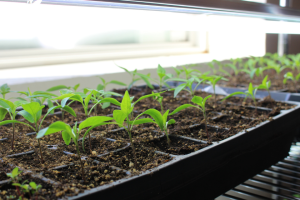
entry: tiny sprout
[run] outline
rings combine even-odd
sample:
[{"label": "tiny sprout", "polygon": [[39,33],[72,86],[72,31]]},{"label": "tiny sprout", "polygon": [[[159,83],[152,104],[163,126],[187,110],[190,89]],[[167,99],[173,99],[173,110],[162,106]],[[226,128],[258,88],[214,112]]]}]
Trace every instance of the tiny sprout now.
[{"label": "tiny sprout", "polygon": [[197,104],[197,106],[190,104],[186,104],[182,105],[177,108],[170,114],[168,115],[173,115],[182,110],[189,107],[194,107],[199,109],[203,114],[205,125],[205,129],[207,136],[209,142],[211,139],[207,129],[207,118],[205,104],[208,98],[209,98],[213,95],[210,95],[203,98],[199,96],[194,96],[191,101],[196,104]]},{"label": "tiny sprout", "polygon": [[283,84],[286,84],[287,82],[287,80],[291,80],[294,86],[294,91],[297,93],[298,92],[297,87],[297,83],[300,78],[300,72],[298,75],[294,76],[291,72],[287,72],[284,76]]},{"label": "tiny sprout", "polygon": [[[161,113],[163,113],[163,96],[159,95],[161,94],[156,94],[158,95],[153,96],[153,100],[157,100],[160,105],[161,109]],[[152,94],[155,94],[153,91]]]},{"label": "tiny sprout", "polygon": [[[158,125],[162,132],[165,132],[167,138],[167,142],[169,147],[171,146],[169,136],[167,126],[173,124],[176,122],[174,119],[170,119],[168,122],[167,119],[169,114],[169,110],[168,110],[163,114],[158,111],[159,110],[153,109],[149,109],[139,115],[137,118],[145,114],[149,115],[156,121],[152,121],[152,123],[154,123]],[[133,125],[138,124],[140,124],[140,120],[141,121],[147,120],[147,123],[151,122],[148,118],[144,118],[139,120],[133,121]]]},{"label": "tiny sprout", "polygon": [[[152,97],[158,94],[155,94],[157,93],[147,95],[140,97],[137,101],[133,103],[132,100],[129,95],[128,91],[126,91],[123,98],[121,103],[120,104],[121,110],[114,110],[113,113],[113,118],[115,122],[107,123],[110,124],[117,124],[120,128],[124,128],[127,132],[129,136],[130,142],[132,149],[134,157],[135,167],[137,170],[137,161],[135,149],[131,133],[134,125],[146,123],[153,122],[153,120],[146,118],[138,120],[137,120],[140,115],[134,119],[133,118],[133,110],[135,105],[140,101],[146,98]],[[125,121],[127,125],[124,125]]]},{"label": "tiny sprout", "polygon": [[106,91],[106,88],[108,84],[114,84],[124,86],[128,86],[124,83],[119,81],[114,80],[107,82],[106,82],[104,78],[100,77],[98,77],[102,80],[102,84],[98,84],[97,89],[98,90],[102,90]]},{"label": "tiny sprout", "polygon": [[268,63],[272,65],[270,65],[265,69],[271,69],[275,70],[278,78],[279,78],[281,72],[285,69],[287,68],[284,66],[281,67],[281,66],[275,63],[271,62]]},{"label": "tiny sprout", "polygon": [[170,88],[170,87],[167,83],[168,79],[172,78],[173,75],[169,73],[166,73],[166,70],[162,67],[160,66],[162,65],[158,65],[157,72],[158,77],[159,75],[159,83],[158,81],[159,86],[160,90],[159,88],[160,92],[162,90],[162,86],[164,85],[168,88]]},{"label": "tiny sprout", "polygon": [[240,70],[235,66],[237,65],[231,64],[226,64],[225,67],[228,67],[232,69],[233,70],[232,74],[234,74],[237,78],[238,74],[242,71]]},{"label": "tiny sprout", "polygon": [[240,91],[238,92],[231,93],[231,94],[227,96],[223,99],[221,100],[223,101],[233,96],[238,95],[245,95],[245,99],[244,102],[248,96],[249,97],[252,98],[253,101],[255,106],[255,112],[257,113],[256,95],[256,94],[258,87],[253,87],[252,83],[249,83],[249,86],[247,91],[243,92]]},{"label": "tiny sprout", "polygon": [[214,95],[214,108],[216,105],[216,98],[215,87],[217,83],[221,80],[228,80],[222,77],[224,76],[211,76],[207,78],[207,82],[213,87]]},{"label": "tiny sprout", "polygon": [[15,167],[12,171],[11,173],[7,173],[6,175],[11,178],[13,182],[18,182],[19,181],[18,177],[22,172],[23,171],[19,171],[18,167]]},{"label": "tiny sprout", "polygon": [[[57,121],[51,124],[50,126],[39,131],[36,138],[39,139],[43,137],[44,136],[48,135],[62,131],[62,133],[63,139],[66,145],[69,145],[72,139],[76,147],[77,154],[81,163],[82,177],[85,182],[85,179],[83,167],[83,162],[82,164],[79,148],[79,142],[78,142],[81,130],[90,126],[95,127],[101,125],[106,121],[112,120],[112,118],[111,117],[101,116],[95,116],[93,117],[87,118],[87,119],[80,123],[79,127],[77,129],[77,122],[75,122],[75,124],[72,129],[69,124],[67,124],[61,121]],[[85,133],[83,138],[82,145],[84,144],[84,140],[85,136],[89,133],[91,129],[88,129]]]},{"label": "tiny sprout", "polygon": [[6,84],[2,84],[4,85],[0,86],[0,93],[2,94],[3,98],[4,100],[5,98],[5,96],[6,94],[11,92],[9,86]]},{"label": "tiny sprout", "polygon": [[[130,91],[134,84],[135,83],[140,80],[142,80],[146,83],[149,88],[154,89],[154,88],[150,82],[149,81],[150,77],[146,75],[137,73],[137,69],[133,70],[135,71],[130,71],[127,69],[123,67],[121,67],[117,65],[118,67],[122,69],[126,72],[131,76],[132,80],[129,84],[127,88],[127,90],[129,90]],[[141,77],[140,78],[136,78],[135,76],[137,75]]]},{"label": "tiny sprout", "polygon": [[271,99],[270,89],[271,85],[271,81],[269,80],[268,82],[268,75],[266,75],[262,82],[263,83],[259,85],[258,88],[259,89],[264,89],[268,91],[269,98]]}]

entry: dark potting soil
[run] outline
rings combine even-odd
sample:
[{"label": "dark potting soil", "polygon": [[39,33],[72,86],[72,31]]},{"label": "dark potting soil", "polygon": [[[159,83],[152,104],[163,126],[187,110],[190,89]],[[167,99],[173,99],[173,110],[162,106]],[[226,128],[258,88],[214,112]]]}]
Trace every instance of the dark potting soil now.
[{"label": "dark potting soil", "polygon": [[[85,156],[90,155],[88,156],[94,157],[101,154],[105,154],[115,150],[120,149],[127,146],[128,145],[127,143],[120,140],[112,141],[107,140],[107,139],[102,137],[102,136],[97,135],[92,137],[91,138],[91,149],[90,151],[89,143],[89,139],[88,135],[85,139],[84,143],[84,147],[85,151],[81,148],[80,149],[80,152],[81,156]],[[68,145],[61,145],[65,152],[66,151],[72,153],[77,153],[76,148],[74,143],[72,141],[72,144]],[[81,147],[82,145],[82,141],[79,141],[80,148]]]},{"label": "dark potting soil", "polygon": [[220,127],[215,127],[207,126],[207,131],[206,133],[205,125],[203,124],[198,124],[200,125],[196,125],[189,127],[191,128],[182,129],[179,131],[175,131],[171,134],[176,135],[184,136],[192,138],[199,140],[208,141],[207,134],[208,131],[208,133],[210,137],[210,140],[211,142],[215,142],[223,140],[238,133],[238,131],[234,129],[224,129]]},{"label": "dark potting soil", "polygon": [[79,161],[74,161],[74,164],[56,169],[49,170],[45,170],[41,171],[42,175],[47,178],[54,180],[61,183],[62,187],[56,190],[56,197],[70,196],[74,196],[87,190],[106,184],[112,183],[127,176],[126,172],[121,170],[113,169],[105,163],[101,163],[95,164],[92,159],[87,159],[89,160],[83,161],[84,171],[84,181]]},{"label": "dark potting soil", "polygon": [[59,166],[63,165],[68,164],[73,160],[71,156],[63,153],[62,149],[56,149],[58,150],[46,148],[48,147],[47,146],[43,146],[41,147],[43,158],[44,163],[41,163],[40,153],[40,149],[38,147],[33,149],[34,153],[27,154],[15,157],[4,158],[2,159],[16,166],[21,167],[21,168],[36,171],[42,169],[48,169]]},{"label": "dark potting soil", "polygon": [[156,167],[169,161],[172,160],[172,157],[168,155],[164,155],[162,154],[156,153],[152,150],[143,147],[143,144],[135,143],[134,143],[137,161],[137,170],[134,165],[135,161],[134,156],[132,148],[128,148],[124,150],[118,152],[110,153],[110,155],[103,156],[99,158],[96,159],[100,161],[101,162],[105,162],[109,164],[110,165],[116,166],[126,170],[130,171],[134,174],[140,173],[140,171],[145,171],[152,168]]},{"label": "dark potting soil", "polygon": [[152,150],[160,151],[162,152],[171,154],[176,155],[185,155],[196,151],[205,147],[209,146],[209,144],[197,142],[195,142],[191,140],[184,139],[176,137],[171,137],[170,135],[170,147],[167,141],[167,137],[165,136],[145,143],[144,145]]}]

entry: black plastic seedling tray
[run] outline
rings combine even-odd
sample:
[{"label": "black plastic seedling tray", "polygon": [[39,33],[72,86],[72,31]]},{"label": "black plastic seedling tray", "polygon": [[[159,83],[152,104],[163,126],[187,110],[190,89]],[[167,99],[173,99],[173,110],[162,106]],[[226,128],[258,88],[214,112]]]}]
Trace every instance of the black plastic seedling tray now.
[{"label": "black plastic seedling tray", "polygon": [[198,151],[185,155],[176,156],[172,154],[173,160],[158,167],[147,171],[139,175],[117,181],[111,184],[88,190],[83,193],[68,199],[99,199],[100,197],[104,199],[128,199],[132,200],[145,199],[177,199],[181,198],[186,199],[193,199],[197,196],[202,199],[213,199],[270,166],[287,156],[293,139],[299,128],[300,112],[300,104],[295,102],[287,102],[297,106],[292,109],[282,111],[270,121],[263,122],[255,127],[248,129],[222,141],[213,144]]},{"label": "black plastic seedling tray", "polygon": [[[297,106],[288,110],[281,110],[280,114],[267,121],[263,122],[256,126],[238,133],[237,134],[219,142],[213,142],[211,145],[197,151],[186,155],[169,155],[174,159],[164,164],[135,176],[129,176],[115,182],[85,191],[85,192],[73,197],[63,197],[69,199],[104,199],[108,200],[123,199],[133,200],[148,199],[213,199],[265,169],[287,156],[294,137],[299,130],[300,124],[300,103],[294,102],[286,102]],[[159,154],[165,154],[162,152],[156,152]],[[183,138],[188,139],[188,137]]]}]

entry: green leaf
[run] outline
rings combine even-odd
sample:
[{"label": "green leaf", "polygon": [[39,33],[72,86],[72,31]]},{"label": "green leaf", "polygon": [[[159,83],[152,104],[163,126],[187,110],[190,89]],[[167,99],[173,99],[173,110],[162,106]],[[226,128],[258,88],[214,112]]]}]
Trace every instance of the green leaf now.
[{"label": "green leaf", "polygon": [[130,71],[123,67],[121,67],[117,65],[118,67],[126,71],[127,73],[132,74]]},{"label": "green leaf", "polygon": [[171,119],[167,122],[168,124],[166,125],[171,125],[176,123],[177,122],[173,119]]},{"label": "green leaf", "polygon": [[115,121],[116,121],[119,126],[119,127],[123,127],[123,124],[125,119],[128,115],[121,110],[114,110],[113,113],[113,117]]},{"label": "green leaf", "polygon": [[48,91],[55,91],[65,89],[69,89],[71,88],[64,85],[58,85],[53,87],[52,87],[47,90]]},{"label": "green leaf", "polygon": [[35,189],[36,191],[37,187],[37,186],[35,182],[30,182],[29,184],[31,188]]},{"label": "green leaf", "polygon": [[106,102],[102,104],[101,108],[104,109],[108,108],[110,106],[110,102]]},{"label": "green leaf", "polygon": [[162,118],[163,116],[163,123],[165,127],[167,124],[166,125],[168,116],[169,113],[169,110],[168,110],[163,114]]},{"label": "green leaf", "polygon": [[198,107],[190,104],[186,104],[182,105],[177,108],[171,113],[168,115],[173,115],[180,111],[189,107],[194,107],[200,109]]},{"label": "green leaf", "polygon": [[63,132],[62,130],[62,137],[66,145],[69,145],[71,141],[71,136],[68,132],[64,130]]},{"label": "green leaf", "polygon": [[253,92],[253,87],[251,81],[249,84],[248,91],[251,95]]},{"label": "green leaf", "polygon": [[7,110],[7,109],[0,107],[0,121],[2,121],[5,117],[8,111]]},{"label": "green leaf", "polygon": [[154,89],[153,85],[151,84],[149,80],[151,78],[147,76],[142,74],[137,73],[135,74],[139,75],[149,88]]},{"label": "green leaf", "polygon": [[121,105],[121,110],[128,116],[131,112],[132,111],[131,107],[131,103],[128,91],[126,89],[126,91],[122,100]]},{"label": "green leaf", "polygon": [[84,99],[85,107],[87,108],[90,100],[92,96],[93,93],[92,92]]},{"label": "green leaf", "polygon": [[50,126],[39,131],[39,133],[38,133],[36,138],[38,139],[44,136],[45,135],[49,135],[57,132],[64,131],[68,132],[68,133],[73,135],[72,132],[72,131],[71,127],[67,124],[63,122],[59,121],[55,121],[57,122],[52,123]]},{"label": "green leaf", "polygon": [[30,125],[26,123],[15,120],[6,120],[1,122],[0,121],[0,126],[7,124],[14,123],[19,123],[25,125],[29,127],[34,131],[36,131],[35,128],[34,128]]},{"label": "green leaf", "polygon": [[97,89],[98,90],[103,90],[104,89],[104,85],[100,84],[98,84]]},{"label": "green leaf", "polygon": [[80,84],[77,84],[73,87],[74,91],[77,91],[78,87],[79,89]]},{"label": "green leaf", "polygon": [[66,111],[72,115],[72,116],[76,117],[76,113],[75,112],[72,108],[68,106],[64,106],[62,109]]},{"label": "green leaf", "polygon": [[115,84],[123,86],[127,86],[128,85],[124,83],[119,81],[113,80],[108,83]]},{"label": "green leaf", "polygon": [[34,121],[34,117],[28,112],[24,110],[17,112],[25,118],[25,119],[31,123],[32,123],[36,122]]},{"label": "green leaf", "polygon": [[128,122],[133,125],[137,125],[147,123],[156,123],[150,118],[143,118],[141,119],[140,119],[133,121]]},{"label": "green leaf", "polygon": [[147,110],[140,115],[146,114],[150,115],[155,121],[163,132],[164,128],[164,122],[162,114],[157,110],[155,109],[149,109]]},{"label": "green leaf", "polygon": [[6,109],[10,112],[12,113],[15,112],[16,107],[15,107],[14,103],[11,102],[11,101],[1,98],[0,99],[0,106],[1,106]]},{"label": "green leaf", "polygon": [[110,102],[111,103],[118,106],[121,106],[121,103],[115,99],[113,98],[105,98],[99,102],[101,103]]},{"label": "green leaf", "polygon": [[194,96],[191,101],[196,104],[200,105],[202,108],[203,98],[199,96]]},{"label": "green leaf", "polygon": [[235,93],[231,93],[231,94],[227,96],[223,99],[220,101],[223,101],[233,96],[238,95],[244,95],[248,96],[244,93],[246,92],[233,92]]},{"label": "green leaf", "polygon": [[85,120],[84,121],[80,123],[79,127],[79,131],[80,131],[84,128],[91,126],[94,126],[95,125],[103,122],[112,120],[113,118],[105,116],[92,116],[94,117],[90,117]]},{"label": "green leaf", "polygon": [[[49,109],[53,107],[54,107],[53,102],[52,101],[48,99],[47,102]],[[54,112],[54,110],[52,110],[51,114],[55,113]]]},{"label": "green leaf", "polygon": [[180,85],[175,88],[174,95],[174,99],[178,94],[178,93],[184,89],[187,85],[188,84],[184,83]]},{"label": "green leaf", "polygon": [[262,82],[263,85],[266,85],[268,77],[268,75],[266,75]]},{"label": "green leaf", "polygon": [[58,97],[54,98],[56,100],[63,100],[61,99],[69,98],[71,100],[77,101],[83,104],[83,100],[81,96],[82,95],[69,93],[68,94],[64,94]]},{"label": "green leaf", "polygon": [[205,97],[202,102],[202,103],[205,108],[205,104],[208,98],[212,97],[212,95],[209,95]]},{"label": "green leaf", "polygon": [[7,93],[10,89],[7,84],[3,84],[3,86],[2,84],[0,88],[1,92],[2,93]]},{"label": "green leaf", "polygon": [[160,64],[159,66],[158,64],[157,73],[161,80],[164,76],[165,76],[166,72],[164,68],[162,68]]},{"label": "green leaf", "polygon": [[135,102],[134,101],[134,105],[140,101],[146,98],[152,97],[162,93],[165,92],[164,90],[163,92],[155,93],[147,95],[145,95],[141,97]]},{"label": "green leaf", "polygon": [[42,105],[42,107],[39,103],[35,102],[30,102],[32,103],[24,104],[22,105],[23,109],[29,113],[33,118],[36,124],[39,119],[40,118],[42,109],[46,106]]}]

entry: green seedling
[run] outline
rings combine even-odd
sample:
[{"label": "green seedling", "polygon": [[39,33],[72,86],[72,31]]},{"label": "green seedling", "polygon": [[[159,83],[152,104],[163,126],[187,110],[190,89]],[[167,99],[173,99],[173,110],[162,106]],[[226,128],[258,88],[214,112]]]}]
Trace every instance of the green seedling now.
[{"label": "green seedling", "polygon": [[[18,101],[12,102],[8,100],[0,98],[0,121],[2,121],[5,117],[7,113],[9,114],[10,118],[11,121],[15,121],[18,113],[17,108],[23,104],[30,103],[26,101]],[[14,143],[15,129],[15,124],[16,123],[12,122],[13,131],[13,135],[11,143],[11,148],[13,151],[14,147]]]},{"label": "green seedling", "polygon": [[2,94],[3,98],[4,100],[5,98],[6,94],[11,92],[9,86],[6,84],[2,84],[4,85],[0,86],[0,93]]},{"label": "green seedling", "polygon": [[73,86],[59,85],[55,86],[50,88],[47,90],[48,92],[62,90],[64,89],[69,90],[73,89],[74,92],[77,92],[78,87],[79,89],[80,84],[76,84],[76,85],[72,87]]},{"label": "green seedling", "polygon": [[[137,69],[133,70],[135,71],[130,71],[123,67],[117,66],[122,69],[126,72],[131,76],[132,80],[129,84],[127,88],[127,90],[129,90],[130,91],[134,84],[135,83],[140,80],[142,80],[146,83],[149,88],[154,89],[154,88],[150,82],[149,81],[150,77],[147,75],[137,73]],[[136,78],[136,76],[137,75],[141,78]]]},{"label": "green seedling", "polygon": [[249,97],[253,100],[255,107],[255,111],[257,114],[257,107],[256,98],[256,94],[258,87],[253,87],[252,83],[249,83],[249,86],[247,91],[243,92],[240,91],[232,93],[224,98],[223,100],[222,98],[222,101],[226,100],[226,99],[236,95],[245,95],[245,101],[247,97]]},{"label": "green seedling", "polygon": [[[154,123],[158,125],[161,131],[165,133],[167,138],[167,142],[169,147],[171,146],[169,136],[167,126],[173,124],[177,122],[173,119],[171,119],[168,121],[167,119],[169,115],[169,110],[168,110],[163,114],[157,110],[155,109],[149,109],[144,112],[140,114],[137,118],[138,118],[143,115],[149,115],[155,120],[151,123]],[[141,124],[141,122],[146,123],[150,123],[151,121],[150,122],[149,118],[144,118],[142,119],[133,121],[132,124],[133,125]]]},{"label": "green seedling", "polygon": [[[61,108],[62,106],[51,107],[42,119],[42,109],[46,106],[42,105],[42,106],[37,102],[31,102],[29,103],[20,105],[22,106],[23,110],[19,111],[18,113],[24,117],[27,121],[34,124],[34,127],[29,124],[29,123],[17,121],[18,120],[6,120],[2,122],[0,122],[0,126],[3,125],[11,123],[18,123],[23,124],[31,128],[34,132],[38,133],[41,128],[43,122],[46,117],[52,110],[57,108]],[[13,105],[6,101],[0,100],[0,103],[8,109],[13,109]],[[71,108],[67,106],[63,106],[63,109],[70,113],[71,114],[76,117],[76,115],[75,111]],[[38,141],[40,151],[40,155],[41,163],[43,163],[43,157],[40,142],[39,138]],[[5,103],[7,104],[5,106],[4,102]]]},{"label": "green seedling", "polygon": [[281,66],[275,63],[271,64],[273,62],[268,62],[272,65],[270,65],[267,67],[265,68],[267,69],[271,69],[275,70],[276,73],[278,78],[280,78],[280,73],[285,69],[287,68],[285,66]]},{"label": "green seedling", "polygon": [[[56,133],[62,131],[62,133],[63,139],[66,145],[69,145],[72,139],[76,147],[77,154],[79,158],[81,164],[82,176],[83,180],[85,181],[84,171],[79,149],[79,137],[82,130],[83,129],[87,127],[92,126],[98,125],[106,121],[112,120],[112,118],[111,117],[101,116],[95,116],[87,119],[82,122],[77,127],[77,122],[75,122],[75,124],[72,129],[69,124],[67,124],[61,121],[57,121],[53,123],[48,127],[43,129],[38,132],[37,137],[38,140],[44,136]],[[86,136],[87,134],[88,133],[83,134]],[[84,144],[84,139],[82,143]]]},{"label": "green seedling", "polygon": [[268,75],[266,75],[262,82],[263,83],[259,85],[258,88],[259,89],[264,89],[268,91],[269,98],[271,99],[270,89],[271,85],[271,80],[268,81]]},{"label": "green seedling", "polygon": [[[159,95],[161,94],[156,94],[158,95],[153,96],[153,100],[159,101],[158,102],[160,105],[161,109],[161,113],[165,112],[163,110],[163,96]],[[153,91],[152,94],[155,94]]]},{"label": "green seedling", "polygon": [[159,81],[154,80],[155,82],[159,84],[159,89],[160,87],[159,91],[163,90],[162,89],[163,84],[164,85],[168,88],[170,88],[170,87],[167,83],[168,79],[172,78],[173,75],[169,73],[166,73],[166,70],[162,67],[160,66],[162,65],[158,65],[157,72],[158,77],[159,75]]},{"label": "green seedling", "polygon": [[114,80],[107,82],[106,82],[104,78],[100,77],[98,77],[102,80],[102,84],[98,84],[97,89],[98,90],[102,90],[106,91],[106,89],[107,85],[112,84],[114,84],[124,86],[128,86],[124,83],[119,81]]},{"label": "green seedling", "polygon": [[[177,96],[180,91],[184,90],[190,93],[191,96],[194,96],[197,89],[202,82],[203,84],[206,79],[207,81],[209,77],[205,75],[209,74],[209,72],[206,73],[202,74],[199,78],[195,75],[192,75],[192,78],[189,78],[188,80],[177,78],[172,79],[170,80],[177,81],[184,82],[184,83],[177,86],[174,91],[174,99]],[[193,88],[193,83],[195,82],[198,84]]]},{"label": "green seedling", "polygon": [[214,108],[216,105],[216,98],[215,87],[217,83],[221,80],[228,80],[222,77],[224,76],[211,76],[207,78],[207,83],[208,83],[213,87],[214,95]]},{"label": "green seedling", "polygon": [[226,64],[225,67],[228,67],[232,69],[232,73],[230,73],[236,77],[238,76],[238,75],[241,71],[241,69],[239,69],[235,66],[237,65],[231,64]]},{"label": "green seedling", "polygon": [[[94,105],[93,107],[94,111],[94,115],[96,116],[98,112],[98,110],[99,104],[103,110],[104,109],[110,106],[110,102],[100,103],[103,99],[111,97],[112,95],[117,96],[123,96],[119,94],[114,92],[106,91],[100,89],[102,88],[97,87],[97,90],[85,88],[84,91],[85,95],[86,94],[89,92],[93,93],[92,94],[91,100]],[[88,115],[90,116],[90,112]],[[90,111],[91,112],[92,108]]]},{"label": "green seedling", "polygon": [[29,184],[31,188],[31,192],[34,198],[35,195],[37,200],[37,198],[36,193],[37,195],[38,190],[42,189],[42,185],[39,184],[38,186],[35,182],[30,182]]},{"label": "green seedling", "polygon": [[180,78],[180,77],[183,72],[184,71],[176,68],[177,67],[172,67],[174,70],[176,74],[176,78]]},{"label": "green seedling", "polygon": [[[43,105],[47,99],[47,103],[49,108],[53,107],[53,104],[51,100],[49,100],[53,97],[58,96],[56,95],[48,92],[40,91],[36,91],[32,93],[28,87],[28,91],[18,91],[17,93],[23,94],[27,97],[25,98],[18,97],[17,99],[24,101],[26,101],[26,99],[30,99],[30,102],[37,102],[41,105]],[[54,112],[53,110],[52,114]]]},{"label": "green seedling", "polygon": [[283,84],[286,84],[287,82],[287,80],[291,80],[294,87],[294,91],[297,93],[298,92],[297,89],[297,82],[299,81],[300,77],[300,72],[299,74],[294,76],[291,72],[287,72],[284,76]]},{"label": "green seedling", "polygon": [[[91,92],[87,95],[83,93],[84,94],[78,94],[70,93],[64,94],[58,97],[54,98],[54,100],[63,100],[61,101],[61,105],[63,108],[66,104],[68,100],[72,100],[71,101],[68,105],[72,103],[74,101],[79,102],[82,106],[83,107],[86,118],[88,118],[91,114],[91,113],[98,104],[109,102],[115,104],[115,105],[119,105],[119,102],[116,100],[112,98],[111,97],[111,101],[107,101],[104,99],[97,100],[97,99],[93,97],[93,95],[95,96],[100,91],[86,89],[85,91],[89,91]],[[94,100],[94,105],[89,110],[89,102],[90,100]],[[111,94],[120,95],[115,93],[109,92],[104,92],[103,90],[103,93],[107,94]],[[91,145],[90,134],[89,136],[89,146],[91,150]],[[84,101],[83,99],[84,97]]]},{"label": "green seedling", "polygon": [[[19,171],[18,167],[15,167],[12,171],[11,173],[7,173],[6,175],[11,178],[13,184],[14,183],[18,183],[21,179],[20,180],[19,176],[22,172],[23,171]],[[18,196],[21,196],[21,194],[18,186],[16,186],[16,191],[17,189]]]},{"label": "green seedling", "polygon": [[288,56],[292,61],[292,63],[291,63],[293,67],[293,68],[297,69],[298,73],[300,73],[300,54],[295,54],[297,55],[288,55]]},{"label": "green seedling", "polygon": [[208,98],[209,98],[213,95],[210,95],[203,98],[199,96],[194,96],[191,101],[196,104],[196,106],[191,104],[186,104],[182,105],[177,108],[170,114],[168,115],[173,115],[184,109],[191,107],[193,107],[199,109],[203,114],[205,126],[205,129],[207,136],[209,142],[211,139],[207,129],[207,118],[205,104]]},{"label": "green seedling", "polygon": [[187,68],[183,66],[181,67],[183,68],[182,71],[185,75],[185,79],[187,80],[192,77],[193,73],[202,73],[200,71],[195,69]]},{"label": "green seedling", "polygon": [[243,62],[244,61],[240,58],[236,58],[236,59],[231,58],[230,60],[234,66],[236,66],[238,68],[242,66]]},{"label": "green seedling", "polygon": [[[152,97],[158,94],[156,93],[147,95],[140,97],[137,101],[133,103],[133,98],[130,98],[128,91],[126,91],[124,95],[121,103],[116,104],[115,102],[118,101],[112,98],[107,98],[103,100],[107,101],[111,101],[110,102],[120,106],[122,110],[114,110],[113,113],[113,118],[115,122],[107,123],[108,124],[115,124],[119,126],[120,128],[124,128],[127,132],[129,136],[130,142],[132,149],[134,157],[135,167],[137,170],[137,161],[135,149],[131,133],[134,125],[138,124],[149,123],[153,122],[154,121],[148,118],[141,119],[137,121],[138,117],[142,116],[140,115],[133,119],[133,110],[135,105],[140,101],[146,98]],[[125,123],[126,125],[123,124]]]},{"label": "green seedling", "polygon": [[209,64],[208,62],[208,66],[212,69],[214,75],[217,74],[217,69],[215,69],[215,67],[214,62],[210,62]]}]

